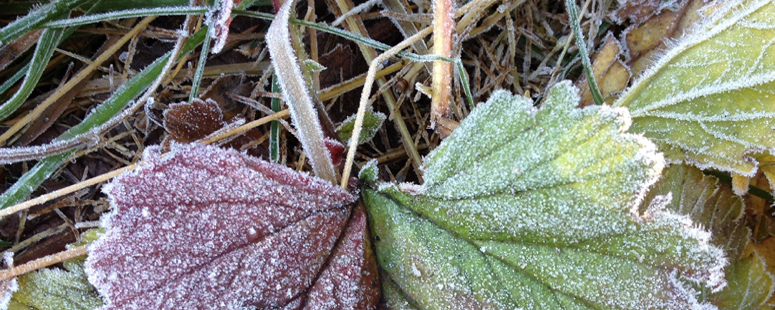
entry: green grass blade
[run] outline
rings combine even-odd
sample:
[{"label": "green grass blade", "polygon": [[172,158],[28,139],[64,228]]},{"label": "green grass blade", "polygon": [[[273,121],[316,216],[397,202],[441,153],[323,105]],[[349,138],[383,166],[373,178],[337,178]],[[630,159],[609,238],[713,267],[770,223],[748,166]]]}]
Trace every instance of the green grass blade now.
[{"label": "green grass blade", "polygon": [[152,15],[163,16],[173,16],[197,14],[202,14],[208,11],[209,8],[201,6],[178,6],[176,7],[144,8],[119,11],[91,15],[87,15],[75,18],[58,20],[47,23],[45,26],[50,28],[69,27],[80,26],[103,21],[137,17],[143,17]]},{"label": "green grass blade", "polygon": [[5,119],[17,110],[29,96],[37,84],[41,77],[47,64],[60,40],[64,31],[61,29],[45,29],[39,40],[26,74],[26,76],[19,90],[7,101],[0,107],[0,120]]},{"label": "green grass blade", "polygon": [[[270,130],[269,145],[270,157],[270,161],[274,163],[278,163],[280,158],[279,143],[279,128],[280,124],[278,120],[271,121]],[[271,107],[274,112],[279,112],[281,108],[281,99],[277,98],[271,98]],[[282,91],[278,82],[277,76],[273,73],[272,82],[272,92],[277,93],[281,93]]]},{"label": "green grass blade", "polygon": [[197,66],[192,82],[189,99],[189,102],[193,101],[197,96],[202,77],[203,77],[204,71],[210,48],[210,44],[212,39],[210,31],[207,31],[202,46]]},{"label": "green grass blade", "polygon": [[581,29],[578,8],[573,0],[566,0],[566,7],[568,12],[571,25],[582,62],[591,93],[595,103],[599,105],[603,104],[604,100],[595,79],[585,40]]},{"label": "green grass blade", "polygon": [[36,28],[45,23],[67,13],[71,10],[91,0],[61,0],[57,1],[54,1],[38,9],[31,12],[25,16],[11,23],[0,30],[0,46],[7,44],[12,40],[31,30]]},{"label": "green grass blade", "polygon": [[[107,100],[99,106],[78,125],[71,128],[56,139],[60,141],[73,138],[105,123],[124,108],[129,102],[141,94],[157,77],[171,55],[170,51],[148,66],[124,84]],[[64,153],[48,157],[40,161],[26,173],[10,188],[0,196],[0,210],[23,200],[33,192],[39,185],[56,171],[75,150],[71,150]],[[191,37],[182,48],[179,60],[201,43],[208,28],[204,28]]]},{"label": "green grass blade", "polygon": [[11,77],[7,80],[1,85],[0,86],[0,94],[4,93],[23,77],[27,74],[28,71],[31,64],[28,62]]}]

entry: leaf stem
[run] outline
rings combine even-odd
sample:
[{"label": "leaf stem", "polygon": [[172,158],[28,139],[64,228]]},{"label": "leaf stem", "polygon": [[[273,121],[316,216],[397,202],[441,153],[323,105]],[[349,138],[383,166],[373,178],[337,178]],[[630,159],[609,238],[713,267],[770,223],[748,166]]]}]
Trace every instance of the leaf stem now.
[{"label": "leaf stem", "polygon": [[343,189],[347,189],[349,177],[354,159],[355,154],[360,136],[366,109],[369,104],[368,101],[377,70],[381,66],[382,62],[397,54],[402,50],[408,47],[414,42],[423,38],[431,33],[432,28],[427,28],[408,38],[378,56],[371,61],[359,102],[359,107],[356,116],[351,137],[349,142],[348,151],[340,185]]},{"label": "leaf stem", "polygon": [[[269,149],[270,155],[270,161],[273,163],[278,163],[280,157],[279,142],[280,124],[278,120],[273,120],[270,125]],[[278,78],[275,72],[272,77],[272,92],[277,93],[281,92],[281,88],[278,82]],[[271,98],[271,109],[275,112],[279,112],[281,108],[281,99],[277,98]]]}]

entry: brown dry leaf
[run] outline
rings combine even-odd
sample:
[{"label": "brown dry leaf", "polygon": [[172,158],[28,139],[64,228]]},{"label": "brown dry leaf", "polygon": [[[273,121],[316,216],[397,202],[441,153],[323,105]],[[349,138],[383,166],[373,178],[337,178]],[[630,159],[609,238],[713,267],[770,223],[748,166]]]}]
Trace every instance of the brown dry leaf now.
[{"label": "brown dry leaf", "polygon": [[220,129],[224,126],[223,115],[222,111],[218,103],[210,99],[204,101],[199,99],[195,99],[190,104],[185,102],[171,104],[169,109],[163,112],[164,117],[163,126],[169,134],[170,139],[180,142],[192,142],[201,139],[214,132]]},{"label": "brown dry leaf", "polygon": [[319,61],[320,64],[328,69],[320,72],[320,88],[326,88],[353,77],[353,64],[355,55],[349,45],[337,44],[332,50],[320,56]]},{"label": "brown dry leaf", "polygon": [[700,10],[705,4],[704,0],[691,0],[680,4],[681,5],[673,10],[664,10],[657,14],[650,17],[641,24],[636,24],[626,30],[624,37],[624,43],[629,54],[630,64],[634,75],[638,75],[650,65],[665,48],[667,40],[680,38],[692,25],[702,17]]},{"label": "brown dry leaf", "polygon": [[774,156],[768,152],[752,155],[759,163],[759,167],[766,178],[767,178],[771,192],[775,193],[775,156]]},{"label": "brown dry leaf", "polygon": [[[603,98],[609,97],[612,94],[622,91],[627,86],[630,76],[629,68],[625,64],[619,60],[622,48],[611,32],[605,38],[602,46],[594,57],[592,68],[595,78],[598,83]],[[594,103],[587,81],[583,77],[576,83],[581,92],[581,99],[580,106],[583,107]]]}]

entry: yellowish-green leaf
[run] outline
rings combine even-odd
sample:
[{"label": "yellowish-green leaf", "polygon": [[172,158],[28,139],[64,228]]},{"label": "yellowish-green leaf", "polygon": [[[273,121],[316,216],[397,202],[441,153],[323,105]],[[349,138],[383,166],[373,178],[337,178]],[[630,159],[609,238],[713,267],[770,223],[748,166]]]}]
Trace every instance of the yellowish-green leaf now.
[{"label": "yellowish-green leaf", "polygon": [[58,310],[62,309],[75,310],[90,310],[102,306],[102,301],[97,291],[89,283],[84,272],[83,265],[86,257],[74,259],[64,263],[66,270],[54,268],[48,268],[22,275],[17,278],[19,289],[13,295],[8,310],[14,310]]},{"label": "yellowish-green leaf", "polygon": [[442,144],[425,158],[425,185],[385,185],[379,191],[365,190],[364,196],[379,261],[386,277],[409,303],[421,309],[706,309],[683,279],[721,289],[724,283],[722,269],[726,261],[720,248],[710,245],[708,233],[699,229],[686,217],[664,210],[664,203],[653,204],[643,216],[636,212],[646,188],[655,182],[664,162],[652,143],[637,135],[625,133],[630,119],[626,109],[597,106],[578,109],[579,95],[569,83],[563,81],[552,88],[538,110],[530,99],[500,91],[493,94],[487,102],[478,106]]},{"label": "yellowish-green leaf", "polygon": [[656,143],[669,161],[690,163],[702,168],[714,168],[751,177],[756,171],[756,162],[748,155],[763,150],[773,150],[775,145],[775,4],[770,0],[735,0],[724,2],[724,6],[697,25],[688,36],[679,41],[645,72],[614,105],[628,107],[634,120],[630,132],[642,133]]},{"label": "yellowish-green leaf", "polygon": [[[88,281],[84,269],[85,255],[62,262],[65,269],[53,268],[47,268],[22,275],[17,278],[19,288],[12,295],[8,310],[88,310],[95,309],[103,305],[102,299],[97,291]],[[97,239],[102,232],[102,229],[92,229],[81,234],[81,240],[67,247],[73,247],[87,244]]]},{"label": "yellowish-green leaf", "polygon": [[644,212],[650,204],[672,198],[666,206],[668,210],[688,215],[695,223],[704,227],[712,232],[711,243],[726,251],[730,265],[724,270],[728,284],[721,292],[705,295],[708,301],[722,309],[769,309],[766,303],[774,288],[772,275],[766,271],[766,265],[756,252],[746,253],[750,234],[742,217],[745,206],[741,198],[733,193],[732,188],[719,184],[718,178],[704,175],[698,168],[687,165],[672,165],[664,172],[663,176],[654,186],[639,209]]}]

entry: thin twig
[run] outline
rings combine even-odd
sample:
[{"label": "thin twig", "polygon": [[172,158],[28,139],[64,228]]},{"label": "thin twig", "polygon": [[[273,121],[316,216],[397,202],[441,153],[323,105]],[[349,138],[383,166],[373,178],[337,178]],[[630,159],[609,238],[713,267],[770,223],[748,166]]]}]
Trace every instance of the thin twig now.
[{"label": "thin twig", "polygon": [[87,246],[84,245],[61,252],[43,257],[25,264],[5,270],[0,271],[0,281],[5,281],[20,275],[40,269],[80,256],[87,254]]},{"label": "thin twig", "polygon": [[343,189],[347,189],[349,177],[351,170],[362,127],[366,109],[368,105],[368,101],[377,70],[381,66],[382,62],[397,54],[401,51],[409,46],[414,42],[423,38],[432,32],[433,28],[426,28],[413,36],[404,40],[392,48],[379,55],[370,64],[359,102],[359,106],[354,125],[344,168],[340,184]]}]

